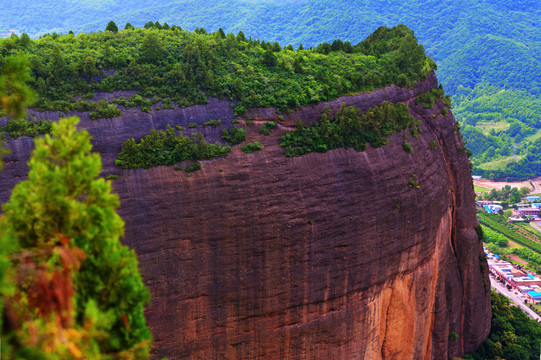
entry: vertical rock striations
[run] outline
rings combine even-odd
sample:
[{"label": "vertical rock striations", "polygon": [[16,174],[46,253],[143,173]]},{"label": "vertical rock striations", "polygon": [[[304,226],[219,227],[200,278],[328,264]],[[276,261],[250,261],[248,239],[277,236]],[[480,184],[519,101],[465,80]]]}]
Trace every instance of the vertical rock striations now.
[{"label": "vertical rock striations", "polygon": [[[364,110],[386,101],[407,103],[423,129],[417,140],[408,135],[414,150],[410,155],[402,149],[402,133],[393,135],[386,146],[361,152],[341,149],[286,159],[279,145],[280,130],[274,130],[270,137],[260,137],[255,126],[248,127],[248,141],[260,140],[265,150],[247,156],[236,146],[227,158],[203,162],[203,169],[188,177],[167,167],[124,171],[114,168],[114,158],[127,137],[141,138],[152,128],[164,128],[166,124],[183,125],[219,117],[228,128],[234,116],[226,101],[211,100],[210,105],[141,114],[126,113],[119,119],[92,121],[83,113],[81,126],[88,128],[104,161],[104,172],[122,175],[113,183],[122,200],[120,213],[126,222],[125,242],[136,250],[144,279],[154,295],[146,316],[155,338],[155,358],[192,359],[444,359],[475,349],[487,336],[490,326],[490,291],[481,245],[477,238],[473,188],[468,162],[452,114],[441,116],[442,101],[429,111],[414,105],[414,97],[438,84],[433,76],[409,90],[393,86],[373,92],[340,99],[324,105],[339,107],[343,100]],[[24,176],[32,140],[24,137],[8,144],[13,151],[0,178],[0,201],[6,201],[12,185]],[[323,105],[301,109],[285,118],[285,124],[293,125],[298,116],[303,122],[317,121]],[[274,119],[274,110],[254,109],[247,115],[256,119]],[[209,137],[219,138],[219,130],[205,128]],[[419,183],[419,189],[407,186],[413,175]],[[429,146],[435,139],[438,147]]]}]

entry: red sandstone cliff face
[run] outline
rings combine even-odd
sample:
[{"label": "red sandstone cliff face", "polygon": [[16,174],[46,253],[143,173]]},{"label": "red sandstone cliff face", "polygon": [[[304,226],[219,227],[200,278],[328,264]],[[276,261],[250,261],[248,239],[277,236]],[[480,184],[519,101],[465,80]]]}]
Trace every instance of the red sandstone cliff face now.
[{"label": "red sandstone cliff face", "polygon": [[[144,136],[152,127],[164,128],[167,123],[186,126],[190,122],[202,123],[211,118],[223,119],[228,128],[234,116],[226,101],[211,100],[210,105],[141,114],[126,113],[119,119],[92,121],[83,113],[81,125],[93,133],[95,149],[103,154],[104,172],[122,175],[113,184],[121,199],[120,213],[126,222],[125,242],[137,251],[142,274],[153,295],[147,318],[155,339],[155,356],[182,359],[444,359],[474,350],[487,336],[490,326],[490,296],[487,273],[481,272],[481,247],[474,229],[476,222],[470,171],[452,115],[440,116],[442,102],[429,111],[413,105],[415,96],[437,84],[434,76],[410,90],[393,87],[338,100],[327,105],[339,106],[344,100],[365,110],[386,100],[408,102],[412,115],[421,120],[422,133],[417,140],[407,135],[415,150],[409,155],[402,148],[402,133],[392,136],[387,146],[362,152],[341,149],[286,159],[278,143],[282,130],[275,129],[271,137],[262,137],[255,126],[248,127],[248,141],[259,140],[266,146],[262,152],[246,155],[236,146],[227,158],[203,162],[203,169],[189,177],[168,167],[120,171],[114,167],[114,159],[124,139]],[[5,202],[13,184],[24,176],[32,140],[24,138],[9,143],[14,153],[7,160],[5,171],[0,174],[0,202]],[[285,124],[294,124],[297,115],[305,122],[318,120],[322,105],[287,115]],[[256,109],[248,114],[255,119],[274,118],[274,110]],[[414,173],[421,188],[417,189],[407,186]],[[218,138],[220,130],[205,128],[208,137]],[[437,140],[437,150],[430,150],[429,142]],[[452,331],[459,335],[457,340],[449,340]]]}]

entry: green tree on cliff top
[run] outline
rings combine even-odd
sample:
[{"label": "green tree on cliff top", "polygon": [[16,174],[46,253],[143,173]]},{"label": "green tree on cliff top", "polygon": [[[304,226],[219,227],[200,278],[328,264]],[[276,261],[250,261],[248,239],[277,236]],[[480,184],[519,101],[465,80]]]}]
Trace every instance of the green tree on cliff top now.
[{"label": "green tree on cliff top", "polygon": [[115,22],[111,21],[110,21],[106,27],[106,31],[110,31],[116,33],[118,32],[118,27]]}]

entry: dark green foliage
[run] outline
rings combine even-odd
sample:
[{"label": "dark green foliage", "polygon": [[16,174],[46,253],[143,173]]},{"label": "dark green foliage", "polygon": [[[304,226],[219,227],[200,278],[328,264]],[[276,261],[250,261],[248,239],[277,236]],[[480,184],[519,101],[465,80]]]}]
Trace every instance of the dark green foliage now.
[{"label": "dark green foliage", "polygon": [[497,245],[499,247],[507,247],[509,243],[509,240],[503,235],[486,227],[482,229],[483,231],[483,241],[487,243],[493,243]]},{"label": "dark green foliage", "polygon": [[537,253],[541,254],[541,244],[533,241],[520,234],[517,233],[512,230],[504,225],[498,222],[499,219],[501,219],[498,215],[492,214],[479,213],[477,215],[480,223],[484,226],[494,231],[503,235],[509,239],[529,248]]},{"label": "dark green foliage", "polygon": [[453,340],[451,341],[457,340],[459,336],[458,335],[456,332],[451,332],[449,335],[449,340]]},{"label": "dark green foliage", "polygon": [[188,124],[188,128],[195,128],[199,125],[197,123],[193,122]]},{"label": "dark green foliage", "polygon": [[539,359],[539,353],[541,338],[541,324],[530,318],[517,306],[511,306],[510,300],[503,295],[493,291],[491,295],[492,310],[491,329],[489,337],[476,352],[470,354],[471,358],[478,360],[494,360],[498,359],[529,360],[535,360]]},{"label": "dark green foliage", "polygon": [[285,147],[285,155],[289,157],[301,155],[312,152],[324,152],[338,148],[353,148],[357,151],[364,151],[368,142],[374,147],[381,147],[387,143],[386,137],[394,133],[415,125],[415,121],[409,114],[409,110],[406,105],[400,103],[395,105],[383,101],[382,106],[369,109],[366,113],[362,113],[354,106],[346,107],[344,103],[341,108],[334,116],[327,110],[322,116],[321,121],[304,127],[300,122],[294,131],[286,133],[281,139],[281,146]]},{"label": "dark green foliage", "polygon": [[105,30],[108,31],[112,31],[110,32],[116,33],[118,32],[118,28],[116,24],[112,21],[110,21],[107,26]]},{"label": "dark green foliage", "polygon": [[259,133],[267,136],[271,134],[272,129],[276,127],[277,126],[275,122],[271,121],[270,121],[260,125],[259,129]]},{"label": "dark green foliage", "polygon": [[120,109],[116,105],[112,104],[107,104],[106,100],[102,100],[94,107],[94,111],[90,112],[89,117],[93,120],[104,118],[112,118],[119,117],[122,113]]},{"label": "dark green foliage", "polygon": [[493,189],[490,191],[488,191],[480,195],[480,199],[484,200],[501,201],[513,204],[518,203],[522,200],[523,197],[527,195],[531,190],[527,187],[518,188],[516,187],[511,187],[510,185],[506,185],[500,190]]},{"label": "dark green foliage", "polygon": [[243,116],[245,115],[247,110],[246,109],[244,106],[240,105],[239,105],[235,107],[234,111],[234,115],[237,116]]},{"label": "dark green foliage", "polygon": [[202,166],[200,162],[196,162],[186,167],[185,172],[187,173],[191,173],[201,169],[202,167]]},{"label": "dark green foliage", "polygon": [[16,139],[21,136],[25,136],[34,137],[40,135],[49,134],[52,128],[52,122],[39,120],[39,121],[28,120],[20,119],[22,120],[10,119],[5,127],[0,127],[0,132],[7,132],[12,138]]},{"label": "dark green foliage", "polygon": [[148,168],[161,165],[171,165],[186,160],[205,160],[225,156],[231,151],[230,147],[217,144],[210,144],[204,140],[202,133],[195,133],[190,137],[176,134],[172,127],[168,125],[166,130],[157,131],[153,129],[150,134],[146,136],[138,143],[133,139],[129,139],[124,143],[115,163],[119,168]]},{"label": "dark green foliage", "polygon": [[227,131],[227,129],[222,129],[222,135],[221,137],[230,144],[232,145],[236,145],[246,141],[246,131],[242,128],[234,127]]},{"label": "dark green foliage", "polygon": [[226,36],[222,28],[219,28],[217,33],[219,33],[217,34],[221,37],[219,38],[226,39]]},{"label": "dark green foliage", "polygon": [[422,104],[425,109],[429,109],[433,107],[437,103],[439,99],[442,99],[444,103],[447,107],[451,107],[451,99],[449,95],[445,95],[445,91],[440,83],[439,87],[431,89],[430,91],[421,94],[416,98],[415,103],[417,105]]},{"label": "dark green foliage", "polygon": [[[513,157],[514,145],[508,136],[504,136],[502,146],[499,146],[501,139],[495,136],[489,136],[491,143],[486,143],[482,145],[486,148],[487,145],[490,145],[484,154],[494,153],[497,158],[503,154],[512,159],[505,165],[498,169],[490,168],[484,168],[482,164],[474,169],[474,174],[489,177],[492,173],[494,179],[501,180],[513,180],[522,181],[531,178],[537,177],[541,172],[541,139],[537,139],[531,143],[519,144],[517,148],[520,157]],[[470,139],[469,146],[474,145],[478,145],[480,141],[487,140],[482,133],[479,137],[473,137],[467,132],[472,129],[477,130],[470,126],[466,126],[465,137]],[[474,157],[474,161],[479,159]]]},{"label": "dark green foliage", "polygon": [[105,179],[108,180],[114,180],[119,178],[119,175],[115,174],[110,174],[106,175]]},{"label": "dark green foliage", "polygon": [[162,100],[162,104],[161,109],[174,109],[174,105],[169,98],[167,98]]},{"label": "dark green foliage", "polygon": [[412,143],[406,142],[404,142],[402,146],[405,152],[409,154],[413,152],[413,148],[411,144]]},{"label": "dark green foliage", "polygon": [[[423,47],[417,44],[412,31],[403,26],[384,29],[385,37],[371,40],[364,45],[352,45],[338,40],[323,54],[314,50],[283,51],[277,41],[268,46],[255,40],[249,40],[241,33],[225,37],[208,33],[201,28],[194,32],[163,30],[158,22],[150,22],[142,29],[120,31],[116,34],[110,31],[74,36],[46,36],[20,47],[14,46],[11,52],[21,51],[30,55],[33,87],[39,94],[38,108],[62,110],[75,102],[75,96],[95,92],[110,92],[118,90],[139,90],[139,96],[169,98],[181,106],[205,103],[208,96],[239,100],[234,112],[238,116],[244,116],[247,109],[258,107],[275,107],[282,110],[333,99],[353,92],[368,91],[394,83],[406,77],[408,84],[426,78],[435,65],[424,53]],[[392,46],[398,40],[407,43],[407,51],[414,52],[411,57],[399,46]],[[150,112],[150,104],[139,105],[142,111]],[[7,40],[0,40],[0,51],[3,45]]]},{"label": "dark green foliage", "polygon": [[432,140],[429,144],[430,149],[432,150],[436,150],[438,145],[438,144],[437,140]]},{"label": "dark green foliage", "polygon": [[221,125],[221,120],[217,120],[211,119],[203,124],[204,126],[208,126],[217,127]]},{"label": "dark green foliage", "polygon": [[261,151],[263,148],[263,146],[260,142],[256,141],[257,142],[249,143],[241,147],[241,149],[244,153],[249,154],[253,153],[257,151]]}]

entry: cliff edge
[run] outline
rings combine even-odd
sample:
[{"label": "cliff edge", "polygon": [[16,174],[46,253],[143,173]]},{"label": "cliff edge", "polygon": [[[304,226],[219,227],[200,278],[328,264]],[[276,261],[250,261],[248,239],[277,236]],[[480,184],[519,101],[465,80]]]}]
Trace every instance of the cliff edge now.
[{"label": "cliff edge", "polygon": [[[194,122],[201,124],[210,119],[221,119],[224,127],[230,128],[235,117],[228,101],[209,99],[209,104],[143,113],[130,111],[115,119],[90,120],[87,113],[74,113],[93,136],[94,149],[102,154],[105,174],[120,174],[113,184],[121,199],[120,215],[126,222],[125,242],[137,252],[143,277],[153,295],[146,315],[155,339],[155,358],[196,359],[444,359],[477,349],[490,331],[490,288],[482,246],[477,237],[473,187],[468,160],[452,114],[442,115],[442,100],[430,110],[414,104],[416,96],[438,85],[434,75],[410,89],[394,86],[300,109],[284,116],[283,127],[294,126],[297,117],[306,123],[318,120],[324,105],[337,109],[343,101],[364,111],[385,101],[406,103],[423,130],[417,139],[403,132],[393,135],[386,146],[361,152],[341,149],[286,159],[279,141],[284,128],[275,129],[270,137],[258,134],[257,126],[246,126],[248,141],[260,140],[265,147],[261,152],[245,155],[237,144],[226,158],[202,162],[202,169],[189,177],[168,167],[120,171],[113,162],[126,138],[142,138],[151,128],[162,129],[168,124],[185,126]],[[33,140],[24,136],[7,144],[12,151],[0,176],[0,203],[7,201],[13,185],[25,177]],[[277,119],[275,109],[252,109],[246,117],[257,120]],[[199,128],[208,139],[219,139],[220,128]],[[404,133],[414,149],[409,155],[402,147]],[[40,113],[43,118],[57,118],[57,113]],[[419,188],[408,186],[414,178]]]}]

